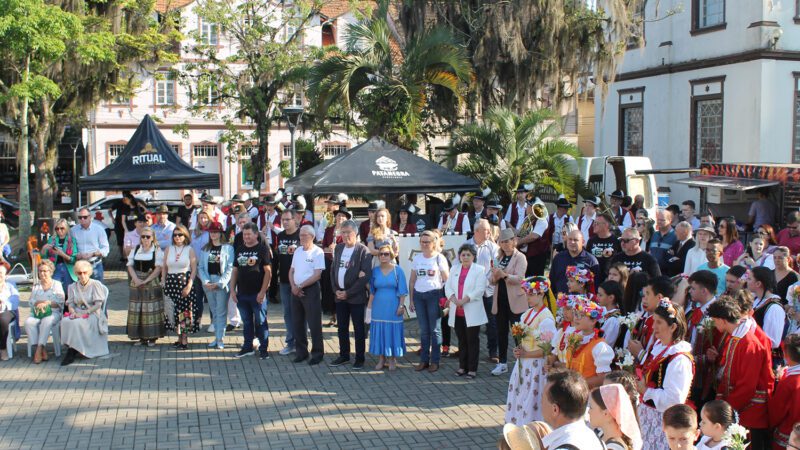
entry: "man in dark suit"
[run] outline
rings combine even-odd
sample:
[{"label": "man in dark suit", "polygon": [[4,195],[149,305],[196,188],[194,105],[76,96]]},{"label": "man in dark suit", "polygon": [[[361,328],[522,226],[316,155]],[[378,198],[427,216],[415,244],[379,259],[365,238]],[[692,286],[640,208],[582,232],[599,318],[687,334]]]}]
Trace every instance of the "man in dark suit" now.
[{"label": "man in dark suit", "polygon": [[363,368],[366,347],[365,318],[365,309],[368,298],[367,285],[370,279],[372,271],[372,256],[366,246],[358,242],[358,226],[355,222],[348,220],[342,224],[340,232],[343,242],[335,246],[330,275],[331,283],[335,296],[340,356],[329,365],[334,366],[339,366],[350,362],[350,319],[352,318],[355,337],[356,354],[353,369],[359,369]]},{"label": "man in dark suit", "polygon": [[677,239],[668,253],[667,270],[667,275],[672,276],[678,275],[682,273],[684,268],[688,251],[695,246],[695,242],[692,236],[692,225],[687,221],[683,221],[676,224],[675,231]]}]

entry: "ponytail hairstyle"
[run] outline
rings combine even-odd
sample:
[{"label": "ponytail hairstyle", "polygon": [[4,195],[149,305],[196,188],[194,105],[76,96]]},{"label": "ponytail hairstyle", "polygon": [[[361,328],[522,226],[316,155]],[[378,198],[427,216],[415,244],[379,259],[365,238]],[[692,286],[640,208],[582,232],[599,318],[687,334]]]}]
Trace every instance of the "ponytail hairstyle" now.
[{"label": "ponytail hairstyle", "polygon": [[[599,289],[603,289],[607,296],[612,296],[614,299],[614,305],[619,309],[623,300],[623,293],[622,286],[616,281],[607,280],[600,284]],[[621,311],[621,313],[627,313],[627,311]]]},{"label": "ponytail hairstyle", "polygon": [[706,414],[712,423],[721,425],[723,429],[727,430],[730,425],[738,423],[738,415],[734,409],[732,408],[730,404],[723,400],[714,400],[705,404],[702,409]]}]

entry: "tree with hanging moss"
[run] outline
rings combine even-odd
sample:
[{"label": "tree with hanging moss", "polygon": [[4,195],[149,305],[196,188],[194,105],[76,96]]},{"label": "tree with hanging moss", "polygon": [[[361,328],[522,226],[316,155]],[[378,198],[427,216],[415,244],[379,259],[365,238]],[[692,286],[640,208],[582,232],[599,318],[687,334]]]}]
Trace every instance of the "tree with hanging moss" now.
[{"label": "tree with hanging moss", "polygon": [[379,136],[404,148],[416,149],[423,137],[422,132],[427,120],[436,113],[430,106],[433,99],[438,98],[452,106],[450,110],[454,120],[475,75],[462,45],[457,42],[449,29],[441,26],[422,30],[412,38],[405,39],[393,30],[388,1],[381,1],[373,15],[360,22],[347,25],[346,42],[344,50],[332,49],[313,69],[310,76],[310,95],[317,117],[325,117],[332,106],[341,105],[346,112],[356,117],[368,136]]}]

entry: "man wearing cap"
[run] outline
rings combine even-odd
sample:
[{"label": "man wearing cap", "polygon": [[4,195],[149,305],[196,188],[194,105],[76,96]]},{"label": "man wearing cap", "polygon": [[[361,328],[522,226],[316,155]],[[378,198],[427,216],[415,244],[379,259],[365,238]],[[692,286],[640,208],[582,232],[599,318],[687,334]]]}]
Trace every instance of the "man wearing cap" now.
[{"label": "man wearing cap", "polygon": [[313,216],[310,211],[307,210],[307,203],[304,196],[300,195],[295,198],[295,201],[290,209],[294,211],[295,215],[295,219],[299,227],[306,225],[311,225],[313,229]]},{"label": "man wearing cap", "polygon": [[565,246],[564,240],[562,234],[562,230],[565,223],[573,223],[573,218],[568,214],[571,204],[566,198],[564,194],[561,194],[555,203],[556,207],[556,211],[549,215],[548,223],[548,232],[552,246],[553,251],[560,252],[564,250]]},{"label": "man wearing cap", "polygon": [[218,200],[206,193],[200,197],[202,208],[200,209],[195,209],[195,210],[190,221],[190,230],[194,230],[196,228],[197,220],[197,215],[200,211],[204,211],[208,215],[211,222],[220,224],[225,229],[227,229],[227,217],[217,206]]},{"label": "man wearing cap", "polygon": [[321,242],[323,239],[325,234],[325,230],[333,224],[328,222],[328,216],[333,217],[339,204],[339,195],[330,195],[325,201],[325,211],[316,222],[315,227],[316,236],[315,238],[317,242]]},{"label": "man wearing cap", "polygon": [[166,205],[162,204],[156,210],[156,222],[151,227],[155,234],[156,241],[161,249],[163,250],[171,244],[172,240],[172,231],[174,230],[176,225],[169,220],[168,216],[169,210]]},{"label": "man wearing cap", "polygon": [[129,253],[138,245],[140,244],[140,234],[147,225],[147,217],[143,214],[137,214],[135,220],[135,225],[134,229],[125,233],[124,238],[123,254],[126,259]]},{"label": "man wearing cap", "polygon": [[635,219],[633,214],[627,209],[622,206],[622,203],[625,197],[625,192],[621,190],[615,190],[610,196],[611,209],[614,217],[615,222],[621,232],[628,228],[635,226]]},{"label": "man wearing cap", "polygon": [[502,210],[503,208],[501,204],[498,196],[492,195],[488,200],[486,207],[487,215],[486,219],[489,221],[490,225],[497,226],[501,230],[506,229],[508,225],[506,221],[502,217]]},{"label": "man wearing cap", "polygon": [[283,230],[281,226],[281,218],[276,208],[278,202],[275,195],[269,194],[264,197],[263,206],[263,211],[260,211],[257,221],[257,226],[266,237],[268,245],[273,245],[276,241],[277,234]]},{"label": "man wearing cap", "polygon": [[475,226],[473,237],[465,242],[468,244],[474,245],[477,249],[477,257],[475,263],[484,267],[486,272],[487,286],[483,295],[483,301],[488,321],[486,325],[487,347],[490,359],[494,362],[498,364],[498,338],[497,331],[496,316],[491,313],[495,287],[492,283],[491,275],[495,257],[497,256],[499,247],[490,239],[491,227],[489,223],[486,219],[478,219]]},{"label": "man wearing cap", "polygon": [[466,214],[458,211],[458,202],[460,198],[457,196],[444,202],[444,213],[440,218],[437,228],[444,233],[451,232],[468,234],[471,230],[469,219]]},{"label": "man wearing cap", "polygon": [[371,230],[371,225],[374,219],[376,213],[379,208],[377,202],[370,202],[367,209],[368,215],[368,219],[362,222],[359,226],[359,232],[358,230],[359,237],[362,243],[366,243]]},{"label": "man wearing cap", "polygon": [[176,218],[176,225],[182,225],[186,227],[189,227],[196,208],[194,204],[194,197],[192,193],[188,193],[183,196],[183,204],[178,207]]},{"label": "man wearing cap", "polygon": [[518,230],[519,230],[528,212],[527,195],[529,190],[525,185],[520,185],[516,191],[516,202],[509,205],[508,211],[506,211],[504,219],[506,223]]},{"label": "man wearing cap", "polygon": [[488,213],[485,207],[486,196],[492,191],[487,188],[474,194],[472,198],[472,202],[473,210],[468,212],[468,216],[470,228],[474,230],[476,221],[479,219],[484,219],[488,218]]},{"label": "man wearing cap", "polygon": [[584,242],[588,242],[589,239],[594,236],[594,229],[593,225],[596,218],[596,209],[601,203],[599,197],[595,196],[584,200],[584,206],[583,213],[578,220],[578,228],[582,233],[584,238]]},{"label": "man wearing cap", "polygon": [[90,212],[86,207],[80,209],[78,215],[79,223],[72,227],[71,232],[73,238],[77,246],[78,253],[75,257],[79,260],[88,260],[93,266],[93,271],[91,277],[102,282],[104,274],[102,258],[107,257],[110,250],[107,236],[105,230],[92,222]]}]

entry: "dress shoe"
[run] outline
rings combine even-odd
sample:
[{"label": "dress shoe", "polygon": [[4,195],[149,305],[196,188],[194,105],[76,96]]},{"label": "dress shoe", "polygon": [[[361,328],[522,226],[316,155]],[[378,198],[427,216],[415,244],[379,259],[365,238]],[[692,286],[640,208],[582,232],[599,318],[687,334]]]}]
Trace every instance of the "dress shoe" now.
[{"label": "dress shoe", "polygon": [[296,356],[293,360],[294,363],[299,363],[305,361],[307,358],[308,360],[308,355],[304,355],[306,356]]},{"label": "dress shoe", "polygon": [[313,366],[316,365],[320,364],[323,360],[323,357],[321,356],[317,357],[315,357],[309,360],[309,365]]},{"label": "dress shoe", "polygon": [[75,350],[74,350],[70,348],[62,359],[61,364],[61,366],[67,366],[73,363],[75,359],[75,354],[76,354]]},{"label": "dress shoe", "polygon": [[416,366],[415,367],[415,371],[419,372],[429,368],[430,367],[429,363],[420,363]]},{"label": "dress shoe", "polygon": [[428,369],[428,370],[430,373],[434,373],[438,371],[439,368],[439,364],[433,363],[432,365],[431,363]]}]

